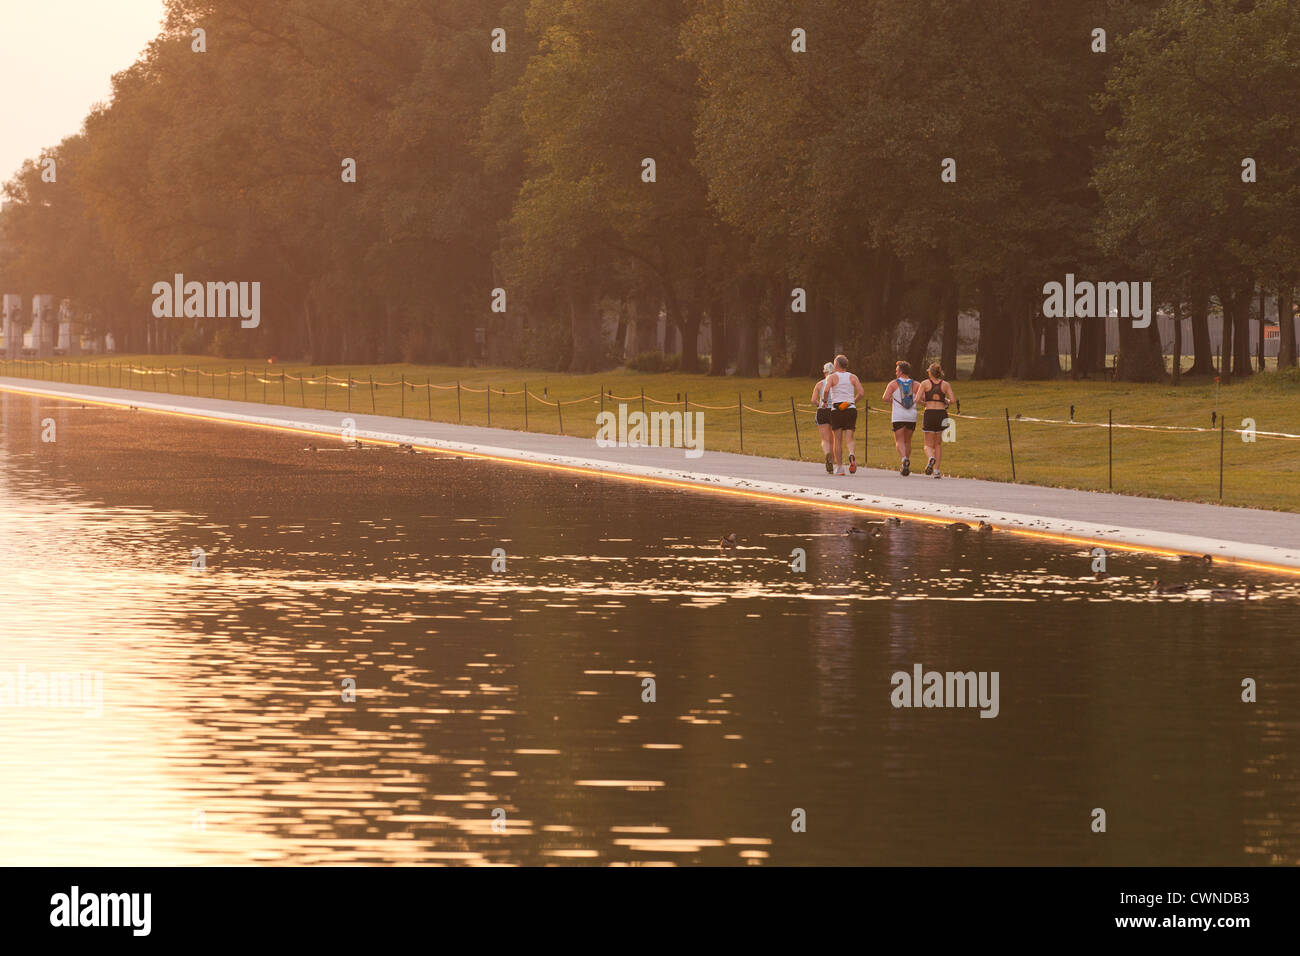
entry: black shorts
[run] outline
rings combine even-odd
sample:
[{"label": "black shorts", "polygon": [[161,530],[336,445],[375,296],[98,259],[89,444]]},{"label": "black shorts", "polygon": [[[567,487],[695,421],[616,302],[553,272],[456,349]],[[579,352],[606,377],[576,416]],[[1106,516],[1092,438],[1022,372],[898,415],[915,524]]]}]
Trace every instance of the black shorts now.
[{"label": "black shorts", "polygon": [[831,424],[831,409],[827,407],[818,407],[816,414],[816,423],[818,426]]},{"label": "black shorts", "polygon": [[894,421],[892,424],[892,429],[896,432],[903,429],[914,431],[917,424],[913,421]]},{"label": "black shorts", "polygon": [[947,409],[924,409],[923,431],[932,433],[944,431],[944,422],[947,418]]},{"label": "black shorts", "polygon": [[854,406],[849,408],[831,408],[830,423],[833,430],[855,430],[859,411]]}]

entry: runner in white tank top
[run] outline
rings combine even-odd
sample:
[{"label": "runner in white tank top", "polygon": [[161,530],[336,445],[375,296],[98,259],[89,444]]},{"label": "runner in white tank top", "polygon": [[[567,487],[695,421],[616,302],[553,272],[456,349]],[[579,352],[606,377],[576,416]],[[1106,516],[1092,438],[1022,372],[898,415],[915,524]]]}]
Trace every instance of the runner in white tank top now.
[{"label": "runner in white tank top", "polygon": [[903,391],[901,387],[895,388],[891,400],[891,422],[911,422],[914,426],[918,419],[917,405],[919,401],[918,395],[919,387],[916,382],[912,381],[912,395],[913,405],[909,410],[901,402]]},{"label": "runner in white tank top", "polygon": [[829,386],[829,403],[833,408],[847,402],[847,407],[856,407],[855,402],[856,398],[855,391],[850,373],[846,370],[838,372],[833,376],[834,380]]},{"label": "runner in white tank top", "polygon": [[[910,459],[911,445],[918,417],[917,406],[920,402],[918,385],[911,377],[910,363],[900,360],[896,365],[896,377],[885,389],[881,400],[891,401],[891,421],[896,447],[901,460],[900,474],[907,477],[910,473]],[[911,400],[912,408],[907,408],[902,401],[905,389]]]},{"label": "runner in white tank top", "polygon": [[853,475],[858,470],[854,452],[854,435],[858,414],[855,403],[864,393],[858,378],[848,371],[848,358],[843,355],[837,355],[834,363],[835,371],[827,380],[830,384],[831,428],[838,441],[835,455],[837,467],[835,474],[845,475],[843,468],[844,457],[847,453],[848,473]]}]

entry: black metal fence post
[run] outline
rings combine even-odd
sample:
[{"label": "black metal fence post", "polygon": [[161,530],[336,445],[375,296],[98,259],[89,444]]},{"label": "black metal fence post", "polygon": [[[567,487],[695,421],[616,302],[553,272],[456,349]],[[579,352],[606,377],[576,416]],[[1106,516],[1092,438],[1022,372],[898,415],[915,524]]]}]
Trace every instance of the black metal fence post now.
[{"label": "black metal fence post", "polygon": [[1219,498],[1222,502],[1223,494],[1224,456],[1225,424],[1226,417],[1220,417],[1220,426],[1221,437],[1220,446],[1219,477]]},{"label": "black metal fence post", "polygon": [[743,452],[743,401],[741,393],[738,392],[738,414],[739,424],[738,428],[739,432],[739,440],[740,452]]},{"label": "black metal fence post", "polygon": [[802,460],[802,456],[795,403],[793,396],[790,397],[792,418],[796,440],[797,454],[800,460]]},{"label": "black metal fence post", "polygon": [[1016,482],[1016,473],[1014,459],[1014,451],[1009,413],[1009,409],[1004,409],[1006,420],[1012,475],[1013,482]]}]

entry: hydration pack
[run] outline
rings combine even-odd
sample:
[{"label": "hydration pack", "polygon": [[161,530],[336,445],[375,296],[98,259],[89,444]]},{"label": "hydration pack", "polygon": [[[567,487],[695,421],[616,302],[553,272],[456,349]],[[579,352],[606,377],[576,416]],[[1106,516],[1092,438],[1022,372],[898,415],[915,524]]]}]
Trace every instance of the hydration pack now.
[{"label": "hydration pack", "polygon": [[898,391],[900,396],[899,403],[903,409],[909,410],[914,407],[915,398],[913,392],[914,380],[908,379],[899,379],[898,382],[899,387]]}]

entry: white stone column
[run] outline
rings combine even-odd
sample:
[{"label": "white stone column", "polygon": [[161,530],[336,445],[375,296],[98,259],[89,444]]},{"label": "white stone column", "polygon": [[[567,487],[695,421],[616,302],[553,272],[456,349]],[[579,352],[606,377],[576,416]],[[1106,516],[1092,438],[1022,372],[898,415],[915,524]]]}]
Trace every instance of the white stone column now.
[{"label": "white stone column", "polygon": [[15,294],[4,294],[3,299],[3,321],[4,349],[6,357],[12,359],[20,358],[22,353],[24,326],[22,315],[22,296]]},{"label": "white stone column", "polygon": [[32,308],[33,326],[33,347],[38,357],[47,358],[53,355],[56,343],[58,317],[52,294],[34,294]]}]

